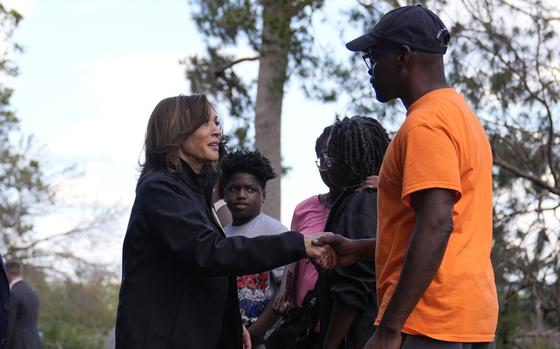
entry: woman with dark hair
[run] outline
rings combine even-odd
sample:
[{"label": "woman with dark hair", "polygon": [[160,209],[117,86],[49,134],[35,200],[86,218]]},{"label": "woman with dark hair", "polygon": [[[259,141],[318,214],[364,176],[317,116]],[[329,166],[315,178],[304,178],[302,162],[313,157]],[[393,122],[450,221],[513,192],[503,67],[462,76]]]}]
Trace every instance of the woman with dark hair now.
[{"label": "woman with dark hair", "polygon": [[[379,173],[384,154],[389,143],[388,135],[382,126],[375,119],[359,116],[355,116],[335,122],[329,140],[327,153],[323,155],[322,160],[327,168],[328,177],[333,186],[344,189],[331,207],[325,228],[351,239],[375,238],[377,221],[376,194],[375,190],[356,191],[368,176]],[[321,337],[323,341],[322,348],[362,349],[373,332],[373,324],[377,310],[375,292],[375,272],[373,263],[359,262],[346,267],[339,267],[319,274],[319,296]]]},{"label": "woman with dark hair", "polygon": [[[309,332],[307,337],[300,336],[296,339],[289,335],[275,337],[279,342],[278,338],[286,339],[283,343],[274,343],[275,347],[289,347],[288,341],[298,343],[298,348],[321,348],[321,339],[319,333],[318,319],[315,312],[312,300],[318,293],[314,290],[318,276],[316,268],[307,260],[303,259],[295,263],[291,264],[285,268],[281,287],[273,305],[275,312],[288,316],[283,320],[291,321],[289,311],[301,314],[306,313],[313,314],[306,324],[306,328],[302,328],[300,323],[292,321],[292,325],[283,325],[301,328]],[[328,172],[330,163],[325,156],[329,153],[329,141],[334,126],[328,125],[316,140],[315,147],[316,163],[321,179],[330,191],[325,193],[311,196],[298,204],[293,213],[291,229],[306,234],[313,234],[324,230],[331,208],[343,192],[345,188],[334,185],[329,176]],[[363,191],[377,188],[378,175],[370,175],[357,187],[356,191]],[[286,334],[290,329],[280,329]]]},{"label": "woman with dark hair", "polygon": [[116,324],[116,349],[188,349],[235,348],[250,347],[250,339],[243,335],[237,296],[235,276],[269,270],[292,262],[306,256],[312,257],[321,267],[328,267],[333,257],[330,249],[319,249],[311,244],[312,238],[292,232],[252,239],[241,237],[226,238],[216,218],[211,199],[212,188],[216,177],[215,165],[218,161],[221,131],[216,113],[204,95],[168,97],[156,106],[149,119],[145,142],[145,159],[136,190],[136,195],[123,245],[122,278]]}]

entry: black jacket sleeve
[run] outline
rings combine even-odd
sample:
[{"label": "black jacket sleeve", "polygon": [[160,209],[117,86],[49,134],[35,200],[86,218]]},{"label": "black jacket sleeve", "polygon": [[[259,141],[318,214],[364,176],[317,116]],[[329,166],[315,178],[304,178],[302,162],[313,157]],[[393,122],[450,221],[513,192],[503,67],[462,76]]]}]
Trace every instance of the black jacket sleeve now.
[{"label": "black jacket sleeve", "polygon": [[[350,266],[342,268],[335,268],[331,275],[332,280],[331,295],[335,300],[356,308],[362,310],[366,309],[371,302],[374,301],[373,296],[375,293],[375,275],[373,262],[359,262]],[[336,224],[335,232],[351,239],[371,238],[376,236],[377,221],[376,202],[376,197],[375,193],[369,192],[361,192],[350,195]]]},{"label": "black jacket sleeve", "polygon": [[149,231],[155,240],[160,242],[165,248],[177,258],[196,270],[209,275],[240,275],[260,272],[273,269],[300,259],[306,255],[303,237],[300,233],[289,232],[277,235],[253,238],[237,237],[225,238],[209,221],[204,208],[204,202],[198,202],[195,197],[184,195],[178,187],[168,181],[162,180],[156,180],[149,183],[137,194],[140,205],[141,214],[145,216]]}]

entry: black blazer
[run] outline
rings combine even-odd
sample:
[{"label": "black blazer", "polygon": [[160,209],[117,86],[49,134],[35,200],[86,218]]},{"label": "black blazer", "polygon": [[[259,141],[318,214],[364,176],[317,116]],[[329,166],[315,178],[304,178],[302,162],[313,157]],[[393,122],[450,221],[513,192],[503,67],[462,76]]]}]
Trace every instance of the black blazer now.
[{"label": "black blazer", "polygon": [[295,261],[305,256],[305,248],[302,234],[291,232],[251,239],[243,237],[226,238],[211,208],[211,192],[213,183],[201,175],[195,174],[187,164],[183,163],[184,170],[175,176],[162,169],[148,175],[138,187],[123,246],[122,275],[116,326],[116,349],[219,349],[242,348],[242,334],[235,276],[266,271]]},{"label": "black blazer", "polygon": [[22,280],[13,285],[11,290],[10,307],[8,327],[7,344],[7,349],[41,349],[41,343],[38,332],[37,324],[39,307],[39,299],[36,293]]},{"label": "black blazer", "polygon": [[6,342],[6,338],[8,322],[8,315],[10,296],[9,284],[5,270],[2,258],[0,255],[0,349],[4,349]]},{"label": "black blazer", "polygon": [[[358,262],[350,266],[319,273],[319,283],[321,338],[325,338],[334,305],[334,300],[357,309],[358,313],[344,340],[338,348],[353,349],[361,349],[373,333],[373,325],[377,312],[375,286],[375,270],[373,262]],[[376,191],[355,192],[354,189],[346,189],[336,201],[330,211],[324,231],[331,231],[351,239],[372,238],[376,237],[377,221],[377,195]]]}]

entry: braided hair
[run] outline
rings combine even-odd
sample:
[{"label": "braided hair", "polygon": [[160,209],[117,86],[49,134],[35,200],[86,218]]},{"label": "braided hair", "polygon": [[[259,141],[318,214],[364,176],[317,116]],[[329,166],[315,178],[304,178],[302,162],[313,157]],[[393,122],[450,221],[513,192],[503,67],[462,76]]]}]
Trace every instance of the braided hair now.
[{"label": "braided hair", "polygon": [[326,143],[328,139],[331,134],[333,126],[329,125],[330,126],[325,127],[323,131],[320,136],[316,139],[315,148],[315,150],[317,157],[321,157],[323,154],[321,153],[321,149],[322,145]]},{"label": "braided hair", "polygon": [[232,176],[241,172],[250,174],[254,176],[263,190],[265,189],[267,181],[276,177],[276,173],[274,171],[268,158],[264,156],[257,150],[253,151],[238,151],[230,153],[225,156],[221,165],[222,169],[221,184],[221,191],[231,179]]},{"label": "braided hair", "polygon": [[355,116],[350,118],[347,117],[335,123],[332,130],[328,147],[328,154],[335,159],[333,167],[329,172],[335,184],[343,187],[358,185],[369,176],[379,173],[381,165],[385,152],[390,141],[386,131],[376,119],[360,116]]}]

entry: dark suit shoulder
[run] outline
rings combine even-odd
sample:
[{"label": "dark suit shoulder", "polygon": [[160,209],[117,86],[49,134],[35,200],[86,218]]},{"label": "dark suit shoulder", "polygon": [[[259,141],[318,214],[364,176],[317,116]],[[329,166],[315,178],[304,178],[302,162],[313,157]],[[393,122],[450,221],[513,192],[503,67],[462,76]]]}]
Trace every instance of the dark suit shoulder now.
[{"label": "dark suit shoulder", "polygon": [[11,291],[12,298],[14,298],[14,300],[23,298],[30,299],[38,299],[38,297],[35,291],[24,281],[20,281],[13,285]]}]

